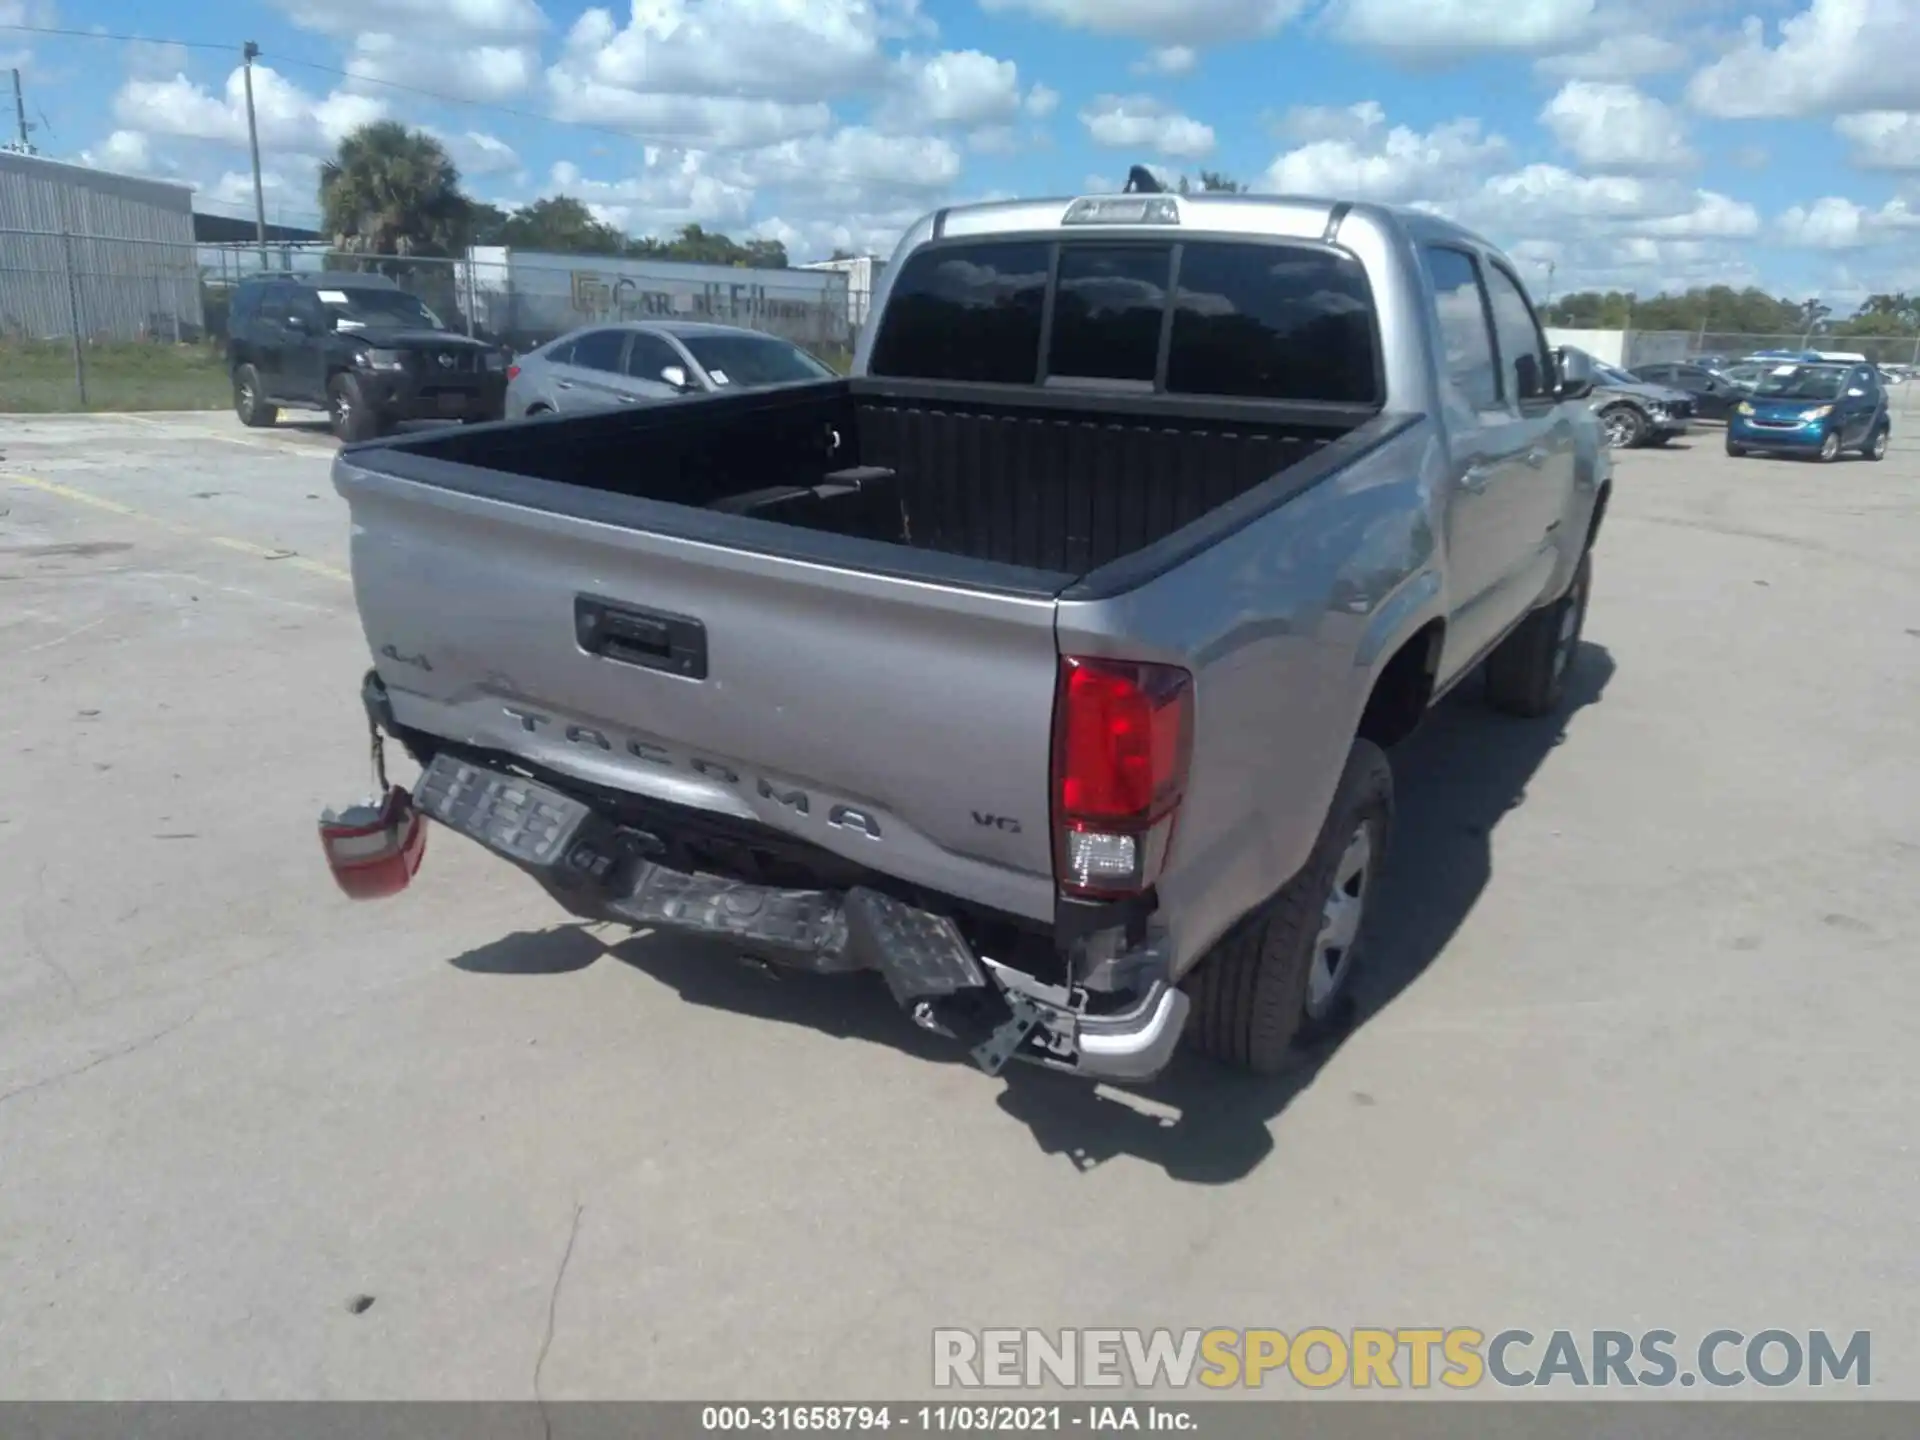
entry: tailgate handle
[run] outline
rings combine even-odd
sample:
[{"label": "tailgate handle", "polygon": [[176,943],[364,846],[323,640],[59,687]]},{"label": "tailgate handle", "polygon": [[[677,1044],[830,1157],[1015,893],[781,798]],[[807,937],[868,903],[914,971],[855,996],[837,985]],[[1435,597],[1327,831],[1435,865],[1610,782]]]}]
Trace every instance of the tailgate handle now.
[{"label": "tailgate handle", "polygon": [[694,679],[707,678],[706,631],[699,621],[684,616],[609,603],[591,596],[578,596],[575,605],[576,638],[583,652],[625,664],[664,671]]}]

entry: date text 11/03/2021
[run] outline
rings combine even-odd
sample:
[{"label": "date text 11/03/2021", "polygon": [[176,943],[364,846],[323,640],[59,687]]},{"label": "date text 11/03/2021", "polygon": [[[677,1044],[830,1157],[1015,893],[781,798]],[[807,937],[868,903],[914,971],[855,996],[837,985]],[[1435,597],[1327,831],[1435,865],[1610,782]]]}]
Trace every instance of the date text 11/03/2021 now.
[{"label": "date text 11/03/2021", "polygon": [[1026,1432],[1122,1433],[1132,1431],[1187,1432],[1196,1428],[1192,1414],[1177,1405],[1138,1405],[1122,1403],[1034,1404],[945,1403],[928,1405],[818,1404],[790,1405],[720,1405],[701,1408],[701,1429],[708,1432],[803,1431],[866,1433],[895,1430],[952,1433],[963,1432],[995,1435]]}]

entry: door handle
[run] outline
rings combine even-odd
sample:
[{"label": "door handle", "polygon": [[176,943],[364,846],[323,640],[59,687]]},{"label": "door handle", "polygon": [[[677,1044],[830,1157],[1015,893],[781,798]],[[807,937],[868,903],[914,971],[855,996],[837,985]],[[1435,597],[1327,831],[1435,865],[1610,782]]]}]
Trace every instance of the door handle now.
[{"label": "door handle", "polygon": [[555,382],[556,389],[569,390],[574,388],[574,382],[562,379]]},{"label": "door handle", "polygon": [[1527,450],[1525,457],[1526,463],[1531,467],[1537,469],[1542,467],[1547,458],[1547,452],[1537,447]]},{"label": "door handle", "polygon": [[1489,467],[1479,464],[1474,464],[1467,467],[1461,476],[1460,483],[1463,489],[1475,494],[1484,493],[1493,478],[1493,472]]},{"label": "door handle", "polygon": [[616,396],[620,404],[631,404],[636,403],[638,397],[631,394],[624,393],[620,393]]}]

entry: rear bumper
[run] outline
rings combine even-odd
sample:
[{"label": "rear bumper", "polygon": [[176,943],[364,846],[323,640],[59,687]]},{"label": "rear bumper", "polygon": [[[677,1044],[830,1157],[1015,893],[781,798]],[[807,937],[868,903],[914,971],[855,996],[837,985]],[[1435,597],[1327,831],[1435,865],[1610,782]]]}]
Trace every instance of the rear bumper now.
[{"label": "rear bumper", "polygon": [[1128,976],[1128,990],[1095,994],[1072,984],[1057,984],[976,953],[957,923],[922,896],[910,901],[861,884],[841,890],[783,888],[676,870],[657,861],[659,839],[624,825],[582,796],[444,750],[429,762],[414,795],[420,812],[486,847],[536,878],[568,911],[586,918],[721,940],[760,960],[819,973],[876,972],[913,1023],[968,1044],[974,1062],[990,1074],[1017,1059],[1098,1081],[1145,1082],[1172,1060],[1188,1018],[1189,997],[1173,982],[1164,944],[1151,935],[1111,964]]}]

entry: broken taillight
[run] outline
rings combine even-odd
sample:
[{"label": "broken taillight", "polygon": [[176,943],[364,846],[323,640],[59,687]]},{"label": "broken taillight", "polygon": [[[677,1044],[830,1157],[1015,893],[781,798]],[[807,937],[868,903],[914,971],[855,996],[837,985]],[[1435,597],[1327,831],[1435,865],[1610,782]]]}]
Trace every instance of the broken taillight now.
[{"label": "broken taillight", "polygon": [[1187,780],[1192,740],[1192,684],[1189,672],[1175,666],[1063,656],[1060,666],[1054,721],[1053,794],[1056,881],[1062,889],[1079,894],[1112,896],[1136,893],[1153,884],[1163,866]]},{"label": "broken taillight", "polygon": [[346,895],[359,901],[395,895],[407,887],[422,862],[426,840],[425,824],[405,788],[390,787],[381,803],[353,806],[339,814],[326,810],[319,823],[320,838],[333,878]]}]

